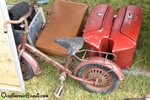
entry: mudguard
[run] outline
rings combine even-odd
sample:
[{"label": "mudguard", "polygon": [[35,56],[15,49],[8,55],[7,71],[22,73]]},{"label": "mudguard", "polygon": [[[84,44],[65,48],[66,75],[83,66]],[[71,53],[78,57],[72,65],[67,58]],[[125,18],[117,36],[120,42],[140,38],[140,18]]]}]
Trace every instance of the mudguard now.
[{"label": "mudguard", "polygon": [[134,55],[136,48],[139,35],[142,19],[142,9],[139,7],[134,5],[130,5],[125,7],[124,7],[120,9],[114,22],[113,25],[110,37],[110,46],[112,53],[113,53],[117,56],[117,60],[116,58],[115,62],[119,67],[123,69],[123,68],[130,67],[133,61]]},{"label": "mudguard", "polygon": [[[112,26],[114,13],[114,9],[110,6],[105,4],[102,4],[95,6],[92,11],[90,15],[89,16],[89,17],[85,26],[83,37],[86,43],[88,49],[93,50],[103,51],[108,52],[109,50],[109,37]],[[94,56],[98,54],[90,53],[89,54],[90,56]]]},{"label": "mudguard", "polygon": [[21,56],[30,64],[33,70],[35,76],[36,75],[37,75],[41,73],[41,69],[40,66],[34,58],[28,53],[24,51],[25,52],[22,52]]},{"label": "mudguard", "polygon": [[79,69],[83,67],[84,65],[91,64],[99,64],[104,66],[110,69],[115,73],[119,80],[123,80],[124,78],[124,73],[123,75],[122,71],[119,66],[110,60],[104,58],[98,57],[90,57],[84,60],[88,60],[87,61],[83,61],[81,62],[75,67],[73,75],[74,73],[75,77]]}]

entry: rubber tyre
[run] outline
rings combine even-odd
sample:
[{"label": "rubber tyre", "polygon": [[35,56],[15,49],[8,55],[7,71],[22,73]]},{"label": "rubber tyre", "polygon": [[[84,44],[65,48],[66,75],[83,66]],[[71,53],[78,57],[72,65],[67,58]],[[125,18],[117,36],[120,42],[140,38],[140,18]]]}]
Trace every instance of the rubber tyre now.
[{"label": "rubber tyre", "polygon": [[[92,74],[97,76],[95,77],[101,78],[101,80],[103,79],[103,81],[97,85],[98,86],[88,84],[80,81],[79,82],[87,91],[91,92],[95,92],[103,94],[108,93],[110,93],[116,90],[120,84],[120,82],[118,78],[114,72],[110,71],[111,70],[106,67],[99,64],[88,64],[86,65],[85,65],[78,70],[77,73],[77,77],[84,78],[82,79],[87,79],[88,76],[92,76],[93,80],[94,79],[91,73],[94,73]],[[103,74],[105,75],[100,75]],[[103,77],[98,77],[101,76]],[[105,73],[106,72],[108,73]],[[94,74],[95,73],[97,74]],[[110,81],[112,82],[109,82]],[[104,84],[101,84],[102,83]]]},{"label": "rubber tyre", "polygon": [[25,58],[21,57],[20,64],[21,64],[21,68],[24,81],[26,81],[30,79],[34,76],[34,74],[33,70],[31,66]]}]

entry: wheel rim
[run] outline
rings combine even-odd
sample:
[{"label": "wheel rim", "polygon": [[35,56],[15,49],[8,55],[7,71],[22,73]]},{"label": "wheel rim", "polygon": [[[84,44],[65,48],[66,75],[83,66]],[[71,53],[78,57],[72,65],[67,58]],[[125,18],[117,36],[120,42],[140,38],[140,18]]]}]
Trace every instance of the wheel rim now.
[{"label": "wheel rim", "polygon": [[87,68],[86,71],[85,69],[82,75],[83,78],[88,81],[95,81],[95,84],[93,85],[88,85],[90,84],[86,85],[91,88],[94,88],[96,90],[101,90],[111,87],[112,83],[112,77],[111,76],[107,71],[100,68],[94,67],[90,68]]},{"label": "wheel rim", "polygon": [[23,76],[24,77],[28,75],[29,74],[28,71],[28,66],[24,60],[21,60],[20,64],[21,62],[21,68]]}]

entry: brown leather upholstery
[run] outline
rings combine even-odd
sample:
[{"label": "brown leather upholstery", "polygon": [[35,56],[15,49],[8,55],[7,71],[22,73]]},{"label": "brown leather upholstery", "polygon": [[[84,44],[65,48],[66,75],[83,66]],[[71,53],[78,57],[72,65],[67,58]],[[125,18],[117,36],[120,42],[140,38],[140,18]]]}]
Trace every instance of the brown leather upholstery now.
[{"label": "brown leather upholstery", "polygon": [[43,52],[44,52],[47,54],[53,55],[66,56],[67,54],[67,50],[59,45],[55,43],[54,44],[54,39],[60,37],[76,37],[82,35],[83,30],[86,20],[88,16],[88,5],[84,3],[74,2],[67,1],[63,0],[55,0],[54,2],[51,10],[51,14],[49,18],[49,22],[47,22],[44,28],[41,32],[36,42],[36,47]]}]

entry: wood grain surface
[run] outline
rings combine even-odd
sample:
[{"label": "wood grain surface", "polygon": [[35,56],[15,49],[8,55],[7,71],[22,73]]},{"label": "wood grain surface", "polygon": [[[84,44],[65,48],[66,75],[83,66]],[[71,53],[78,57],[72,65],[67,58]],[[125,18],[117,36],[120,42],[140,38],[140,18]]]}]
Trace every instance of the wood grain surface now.
[{"label": "wood grain surface", "polygon": [[8,36],[9,32],[8,34],[5,34],[3,31],[3,26],[4,20],[1,9],[0,10],[0,87],[2,86],[11,87],[18,88],[19,86],[19,81],[17,75],[16,69],[13,56],[12,53],[13,53],[10,46]]}]

